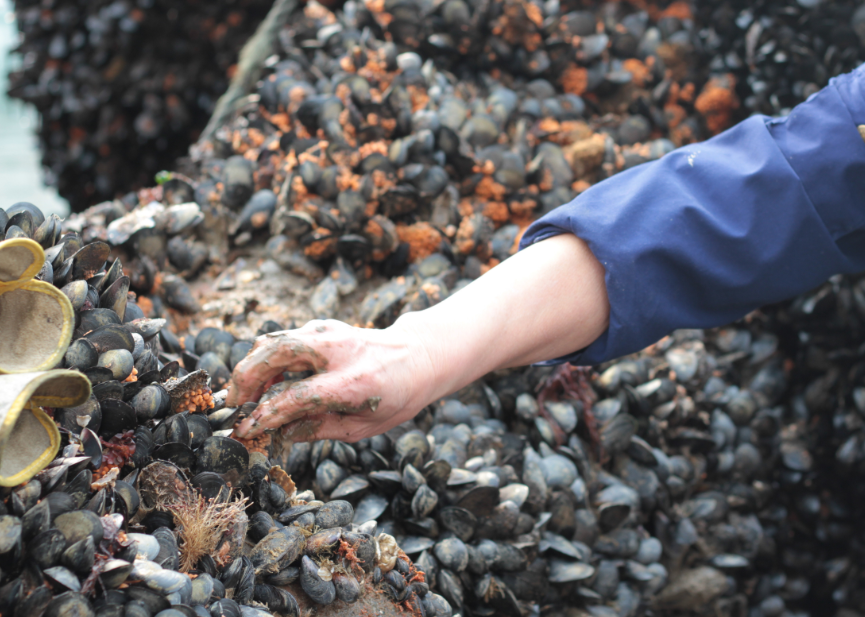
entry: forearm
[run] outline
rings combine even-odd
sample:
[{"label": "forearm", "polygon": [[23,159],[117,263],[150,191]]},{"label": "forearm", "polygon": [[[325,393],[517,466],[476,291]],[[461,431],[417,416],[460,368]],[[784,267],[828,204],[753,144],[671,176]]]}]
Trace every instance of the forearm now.
[{"label": "forearm", "polygon": [[582,240],[570,234],[563,234],[538,243],[521,251],[443,302],[426,310],[402,316],[391,328],[399,336],[406,334],[418,342],[417,353],[423,354],[432,373],[424,381],[429,385],[420,392],[425,404],[452,392],[495,369],[528,364],[561,356],[585,347],[597,338],[607,327],[609,312],[603,268]]}]

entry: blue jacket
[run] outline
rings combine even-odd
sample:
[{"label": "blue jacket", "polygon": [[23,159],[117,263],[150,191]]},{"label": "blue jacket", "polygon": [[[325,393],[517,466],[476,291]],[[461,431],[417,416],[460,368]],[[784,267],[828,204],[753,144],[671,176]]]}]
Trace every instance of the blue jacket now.
[{"label": "blue jacket", "polygon": [[587,348],[555,361],[591,365],[637,351],[677,329],[716,327],[733,321],[762,305],[790,298],[820,284],[833,274],[865,271],[865,64],[852,72],[832,79],[829,85],[780,119],[755,115],[712,139],[677,149],[656,161],[640,165],[597,184],[530,225],[521,242],[521,247],[567,231],[585,240],[606,271],[605,280],[611,308],[609,329]]}]

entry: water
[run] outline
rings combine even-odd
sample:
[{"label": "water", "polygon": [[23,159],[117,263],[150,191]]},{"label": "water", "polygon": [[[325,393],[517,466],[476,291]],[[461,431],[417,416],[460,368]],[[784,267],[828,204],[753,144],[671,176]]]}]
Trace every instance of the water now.
[{"label": "water", "polygon": [[18,37],[11,0],[0,0],[0,207],[7,206],[19,201],[28,201],[40,207],[46,214],[53,213],[64,216],[69,212],[69,205],[53,188],[44,186],[37,139],[34,132],[39,122],[38,114],[33,106],[8,98],[6,94],[8,82],[7,73],[20,60],[8,52],[17,44]]}]

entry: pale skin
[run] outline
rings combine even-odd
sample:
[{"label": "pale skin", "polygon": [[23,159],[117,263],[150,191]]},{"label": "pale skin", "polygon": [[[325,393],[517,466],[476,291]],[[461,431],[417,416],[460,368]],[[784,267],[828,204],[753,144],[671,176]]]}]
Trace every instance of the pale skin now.
[{"label": "pale skin", "polygon": [[227,406],[255,400],[286,371],[314,370],[316,374],[261,405],[235,430],[240,437],[251,438],[269,429],[283,428],[294,440],[333,439],[352,442],[384,432],[414,417],[424,406],[459,389],[493,370],[525,365],[566,355],[590,344],[607,329],[609,318],[609,306],[604,279],[604,269],[584,242],[571,234],[562,234],[537,243],[511,257],[457,293],[427,310],[405,314],[385,330],[356,328],[334,320],[314,320],[299,329],[260,336],[249,355],[235,367],[229,387]]}]

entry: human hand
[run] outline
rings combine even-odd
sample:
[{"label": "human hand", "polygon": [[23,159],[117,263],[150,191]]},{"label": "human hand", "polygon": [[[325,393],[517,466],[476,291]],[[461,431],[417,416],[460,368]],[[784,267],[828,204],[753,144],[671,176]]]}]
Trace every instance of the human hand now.
[{"label": "human hand", "polygon": [[251,438],[267,430],[280,428],[295,441],[334,439],[351,442],[379,434],[411,418],[427,404],[428,394],[435,380],[432,361],[410,329],[393,326],[385,330],[356,328],[335,320],[314,320],[299,329],[272,333],[259,337],[249,355],[236,366],[228,386],[227,406],[236,406],[249,401],[258,401],[266,388],[279,381],[283,372],[313,370],[317,374],[292,384],[283,392],[262,404],[234,430],[240,438]]}]

